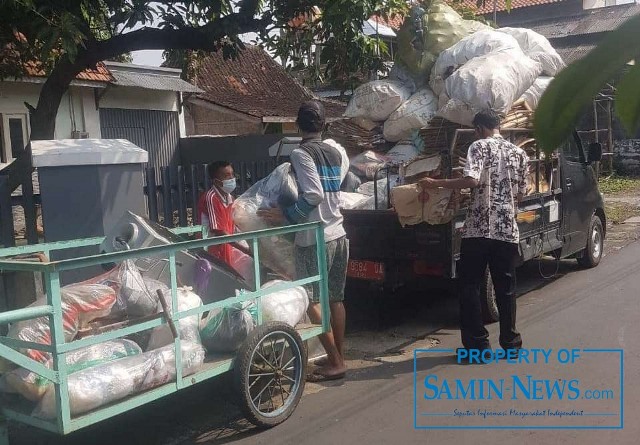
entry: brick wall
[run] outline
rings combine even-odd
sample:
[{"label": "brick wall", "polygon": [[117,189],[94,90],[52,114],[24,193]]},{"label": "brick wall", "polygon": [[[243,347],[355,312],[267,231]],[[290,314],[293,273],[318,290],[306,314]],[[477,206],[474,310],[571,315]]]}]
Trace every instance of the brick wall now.
[{"label": "brick wall", "polygon": [[188,110],[185,114],[185,122],[187,135],[237,135],[262,134],[262,125],[258,117],[253,121],[241,118],[236,113],[210,109],[193,104],[189,104]]}]

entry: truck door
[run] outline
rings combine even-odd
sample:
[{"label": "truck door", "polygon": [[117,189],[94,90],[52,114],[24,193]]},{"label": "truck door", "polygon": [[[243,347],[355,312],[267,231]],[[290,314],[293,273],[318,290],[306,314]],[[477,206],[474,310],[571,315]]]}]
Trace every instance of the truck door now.
[{"label": "truck door", "polygon": [[586,201],[591,189],[590,173],[591,167],[586,163],[586,159],[582,144],[575,133],[561,148],[562,213],[563,233],[564,244],[562,250],[563,256],[572,254],[581,250],[586,246],[588,226],[592,215],[592,211]]}]

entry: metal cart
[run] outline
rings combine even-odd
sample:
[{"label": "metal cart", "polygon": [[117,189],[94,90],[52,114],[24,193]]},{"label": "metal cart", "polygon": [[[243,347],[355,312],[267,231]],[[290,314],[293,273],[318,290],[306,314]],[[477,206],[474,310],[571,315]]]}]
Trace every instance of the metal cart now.
[{"label": "metal cart", "polygon": [[[34,343],[4,336],[0,336],[0,357],[50,380],[55,388],[56,417],[50,421],[32,416],[33,404],[19,398],[5,397],[0,408],[0,445],[9,444],[7,421],[19,422],[64,435],[120,414],[229,371],[234,370],[234,381],[240,397],[242,411],[250,421],[261,427],[275,426],[288,418],[295,409],[302,395],[305,383],[307,360],[304,341],[329,331],[329,312],[327,270],[323,229],[320,223],[304,224],[222,237],[184,241],[171,244],[48,262],[32,262],[15,259],[11,256],[43,252],[49,259],[51,252],[99,245],[104,238],[95,238],[0,249],[0,271],[24,271],[43,274],[46,291],[46,305],[0,312],[0,326],[47,316],[50,329],[51,344]],[[150,319],[111,331],[68,342],[64,338],[60,275],[64,271],[105,264],[119,263],[125,260],[166,254],[170,271],[172,312],[165,315],[175,323],[187,317],[253,300],[257,306],[257,327],[253,329],[237,353],[224,355],[207,355],[203,365],[193,374],[184,377],[180,337],[175,338],[173,348],[176,380],[76,416],[71,416],[68,386],[70,371],[66,361],[66,355],[81,348],[128,336],[166,324],[167,320],[160,314]],[[244,291],[225,299],[185,311],[177,311],[177,294],[176,252],[244,240],[252,245],[254,254],[256,291]],[[261,289],[259,239],[264,237],[283,236],[301,231],[315,231],[317,247],[318,275]],[[262,296],[314,282],[319,282],[322,320],[320,325],[299,325],[294,329],[283,323],[262,321],[260,303]],[[18,349],[29,349],[49,353],[53,359],[52,369],[22,354]],[[185,233],[186,229],[177,229],[177,233]],[[201,230],[191,227],[190,232]]]}]

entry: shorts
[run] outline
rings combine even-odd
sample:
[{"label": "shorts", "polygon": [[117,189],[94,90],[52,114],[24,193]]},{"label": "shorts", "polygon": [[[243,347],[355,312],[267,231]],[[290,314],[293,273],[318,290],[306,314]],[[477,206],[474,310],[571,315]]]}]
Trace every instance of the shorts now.
[{"label": "shorts", "polygon": [[[349,242],[345,236],[326,243],[326,252],[328,275],[329,302],[340,302],[344,300],[344,294],[349,254]],[[296,274],[298,279],[302,279],[317,275],[319,274],[317,263],[317,250],[315,245],[307,247],[295,246],[295,258]],[[319,281],[305,286],[311,303],[320,303],[320,294]]]}]

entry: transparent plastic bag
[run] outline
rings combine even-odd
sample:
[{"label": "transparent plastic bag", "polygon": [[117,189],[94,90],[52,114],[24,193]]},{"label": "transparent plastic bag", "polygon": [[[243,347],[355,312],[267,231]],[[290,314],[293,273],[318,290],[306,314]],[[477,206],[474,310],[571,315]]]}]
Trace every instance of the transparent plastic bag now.
[{"label": "transparent plastic bag", "polygon": [[[98,344],[70,352],[66,355],[67,371],[69,375],[98,365],[126,357],[141,354],[142,350],[137,344],[130,340],[123,339],[119,339]],[[54,383],[38,374],[23,368],[19,368],[8,373],[6,377],[7,383],[9,387],[30,401],[39,401],[45,393]],[[53,360],[50,359],[45,364],[46,368],[53,369]]]},{"label": "transparent plastic bag", "polygon": [[[69,404],[72,417],[122,399],[134,394],[159,386],[175,379],[175,355],[173,349],[173,344],[165,347],[138,355],[124,358],[83,370],[69,376],[68,381]],[[201,345],[189,342],[181,343],[182,366],[183,377],[193,374],[204,362],[205,352]],[[56,418],[55,390],[51,385],[47,390],[33,413],[36,417],[47,419]]]},{"label": "transparent plastic bag", "polygon": [[[198,314],[181,319],[175,324],[181,340],[187,341],[198,344],[201,344],[199,330],[200,315]],[[166,323],[153,329],[146,350],[154,350],[173,343],[174,339],[170,328]],[[182,287],[177,289],[178,312],[184,311],[202,306],[202,301],[200,297],[192,291],[191,287]],[[169,310],[172,311],[172,304],[171,293],[165,294]]]},{"label": "transparent plastic bag", "polygon": [[200,331],[202,343],[208,352],[233,352],[238,349],[256,325],[255,318],[250,311],[255,312],[255,305],[251,303],[245,303],[243,304],[238,304],[228,307],[215,309],[209,312],[208,316],[202,320],[200,327]]},{"label": "transparent plastic bag", "polygon": [[[283,322],[294,328],[302,319],[307,311],[309,301],[306,290],[301,286],[269,294],[261,298],[260,305],[263,318],[263,322],[276,321]],[[273,280],[263,285],[261,289],[266,289],[286,282],[279,280]]]}]

